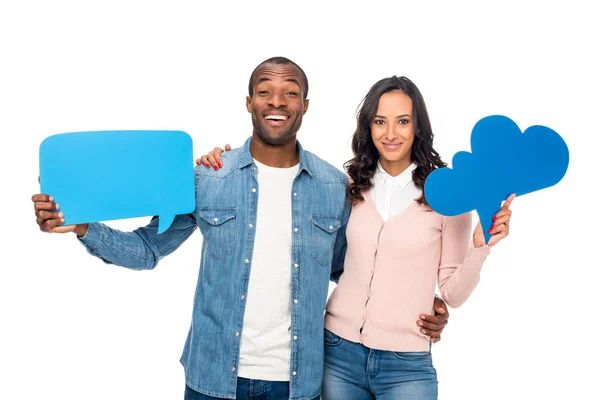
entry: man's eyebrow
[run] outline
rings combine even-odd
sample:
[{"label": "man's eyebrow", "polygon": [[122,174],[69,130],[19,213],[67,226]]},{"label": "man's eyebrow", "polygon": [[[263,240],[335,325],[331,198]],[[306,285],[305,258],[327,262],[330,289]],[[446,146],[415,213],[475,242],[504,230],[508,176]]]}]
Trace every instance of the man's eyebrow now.
[{"label": "man's eyebrow", "polygon": [[271,79],[267,77],[261,77],[257,79],[256,85],[257,85],[262,82],[267,81],[271,81]]},{"label": "man's eyebrow", "polygon": [[[265,77],[259,77],[257,80],[256,84],[258,85],[260,83],[266,81],[271,81],[271,78]],[[302,87],[301,86],[298,80],[294,78],[289,78],[284,81],[289,82],[290,82],[294,83],[300,87]]]}]

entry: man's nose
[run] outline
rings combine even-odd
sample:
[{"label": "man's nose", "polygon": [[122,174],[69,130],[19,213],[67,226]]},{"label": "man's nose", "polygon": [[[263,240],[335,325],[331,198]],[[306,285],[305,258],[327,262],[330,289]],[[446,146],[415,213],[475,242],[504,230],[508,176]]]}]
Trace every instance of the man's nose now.
[{"label": "man's nose", "polygon": [[269,100],[269,104],[276,108],[279,108],[286,105],[285,97],[282,94],[274,93],[270,96]]}]

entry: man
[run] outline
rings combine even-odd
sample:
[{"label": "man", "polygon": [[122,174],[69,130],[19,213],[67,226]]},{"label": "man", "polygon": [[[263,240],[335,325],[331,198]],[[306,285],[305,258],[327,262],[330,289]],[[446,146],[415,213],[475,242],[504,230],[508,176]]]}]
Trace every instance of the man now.
[{"label": "man", "polygon": [[[297,141],[296,136],[308,107],[308,81],[302,69],[287,58],[277,57],[262,62],[251,75],[246,106],[252,117],[253,133],[242,148],[233,150],[224,155],[225,165],[219,170],[195,168],[196,208],[191,214],[177,216],[168,230],[157,236],[158,217],[154,217],[148,225],[127,233],[118,231],[98,223],[59,227],[64,220],[62,214],[48,211],[58,209],[51,196],[39,194],[33,196],[38,226],[45,232],[75,232],[88,251],[106,262],[134,269],[153,269],[160,259],[177,249],[198,227],[203,235],[202,255],[192,321],[181,359],[186,375],[186,399],[312,399],[319,397],[323,370],[323,317],[330,276],[339,276],[342,270],[346,243],[345,234],[350,208],[345,199],[346,177],[340,171],[303,149]],[[446,322],[444,318],[431,317],[433,331],[428,333],[438,336]]]}]

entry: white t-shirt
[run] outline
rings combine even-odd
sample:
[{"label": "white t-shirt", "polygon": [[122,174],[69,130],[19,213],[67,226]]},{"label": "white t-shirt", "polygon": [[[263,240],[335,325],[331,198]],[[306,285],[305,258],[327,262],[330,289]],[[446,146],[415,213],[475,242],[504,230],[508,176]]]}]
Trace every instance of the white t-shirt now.
[{"label": "white t-shirt", "polygon": [[255,160],[258,170],[257,176],[259,193],[257,208],[256,233],[252,258],[241,342],[238,376],[243,378],[276,381],[289,381],[291,346],[291,303],[292,233],[292,186],[300,165],[289,168],[276,168],[264,165]]}]

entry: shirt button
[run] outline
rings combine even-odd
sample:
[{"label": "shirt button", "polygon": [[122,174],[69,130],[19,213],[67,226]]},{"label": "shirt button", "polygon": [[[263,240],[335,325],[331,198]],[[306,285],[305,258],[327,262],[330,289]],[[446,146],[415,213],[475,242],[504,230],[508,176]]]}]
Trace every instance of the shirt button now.
[{"label": "shirt button", "polygon": [[300,230],[298,228],[294,228],[294,232],[298,232]]},{"label": "shirt button", "polygon": [[245,259],[244,261],[247,265],[249,263],[249,259]]},{"label": "shirt button", "polygon": [[366,321],[366,317],[364,314],[362,317],[363,322],[364,321]]},{"label": "shirt button", "polygon": [[253,228],[253,224],[249,224],[249,228]]},{"label": "shirt button", "polygon": [[214,222],[218,222],[218,218],[214,218],[213,220]]},{"label": "shirt button", "polygon": [[329,226],[329,230],[333,230],[333,226]]},{"label": "shirt button", "polygon": [[298,268],[299,266],[296,262],[294,265],[295,268]]},{"label": "shirt button", "polygon": [[252,192],[255,193],[256,192],[256,188],[252,188]]},{"label": "shirt button", "polygon": [[293,339],[296,340],[297,340],[297,336],[293,336]]},{"label": "shirt button", "polygon": [[234,368],[233,366],[231,370],[232,370],[232,372],[236,370],[235,366]]},{"label": "shirt button", "polygon": [[297,193],[296,192],[292,194],[294,195],[292,196],[297,197]]},{"label": "shirt button", "polygon": [[243,295],[241,295],[240,298],[242,300],[246,297]]},{"label": "shirt button", "polygon": [[238,336],[240,335],[239,332],[236,332],[235,335]]},{"label": "shirt button", "polygon": [[370,272],[372,276],[374,273],[374,269],[371,269]]},{"label": "shirt button", "polygon": [[298,300],[296,299],[294,299],[294,303],[297,304],[298,302]]},{"label": "shirt button", "polygon": [[295,372],[294,370],[292,373],[293,376],[296,376],[297,374],[296,370]]}]

